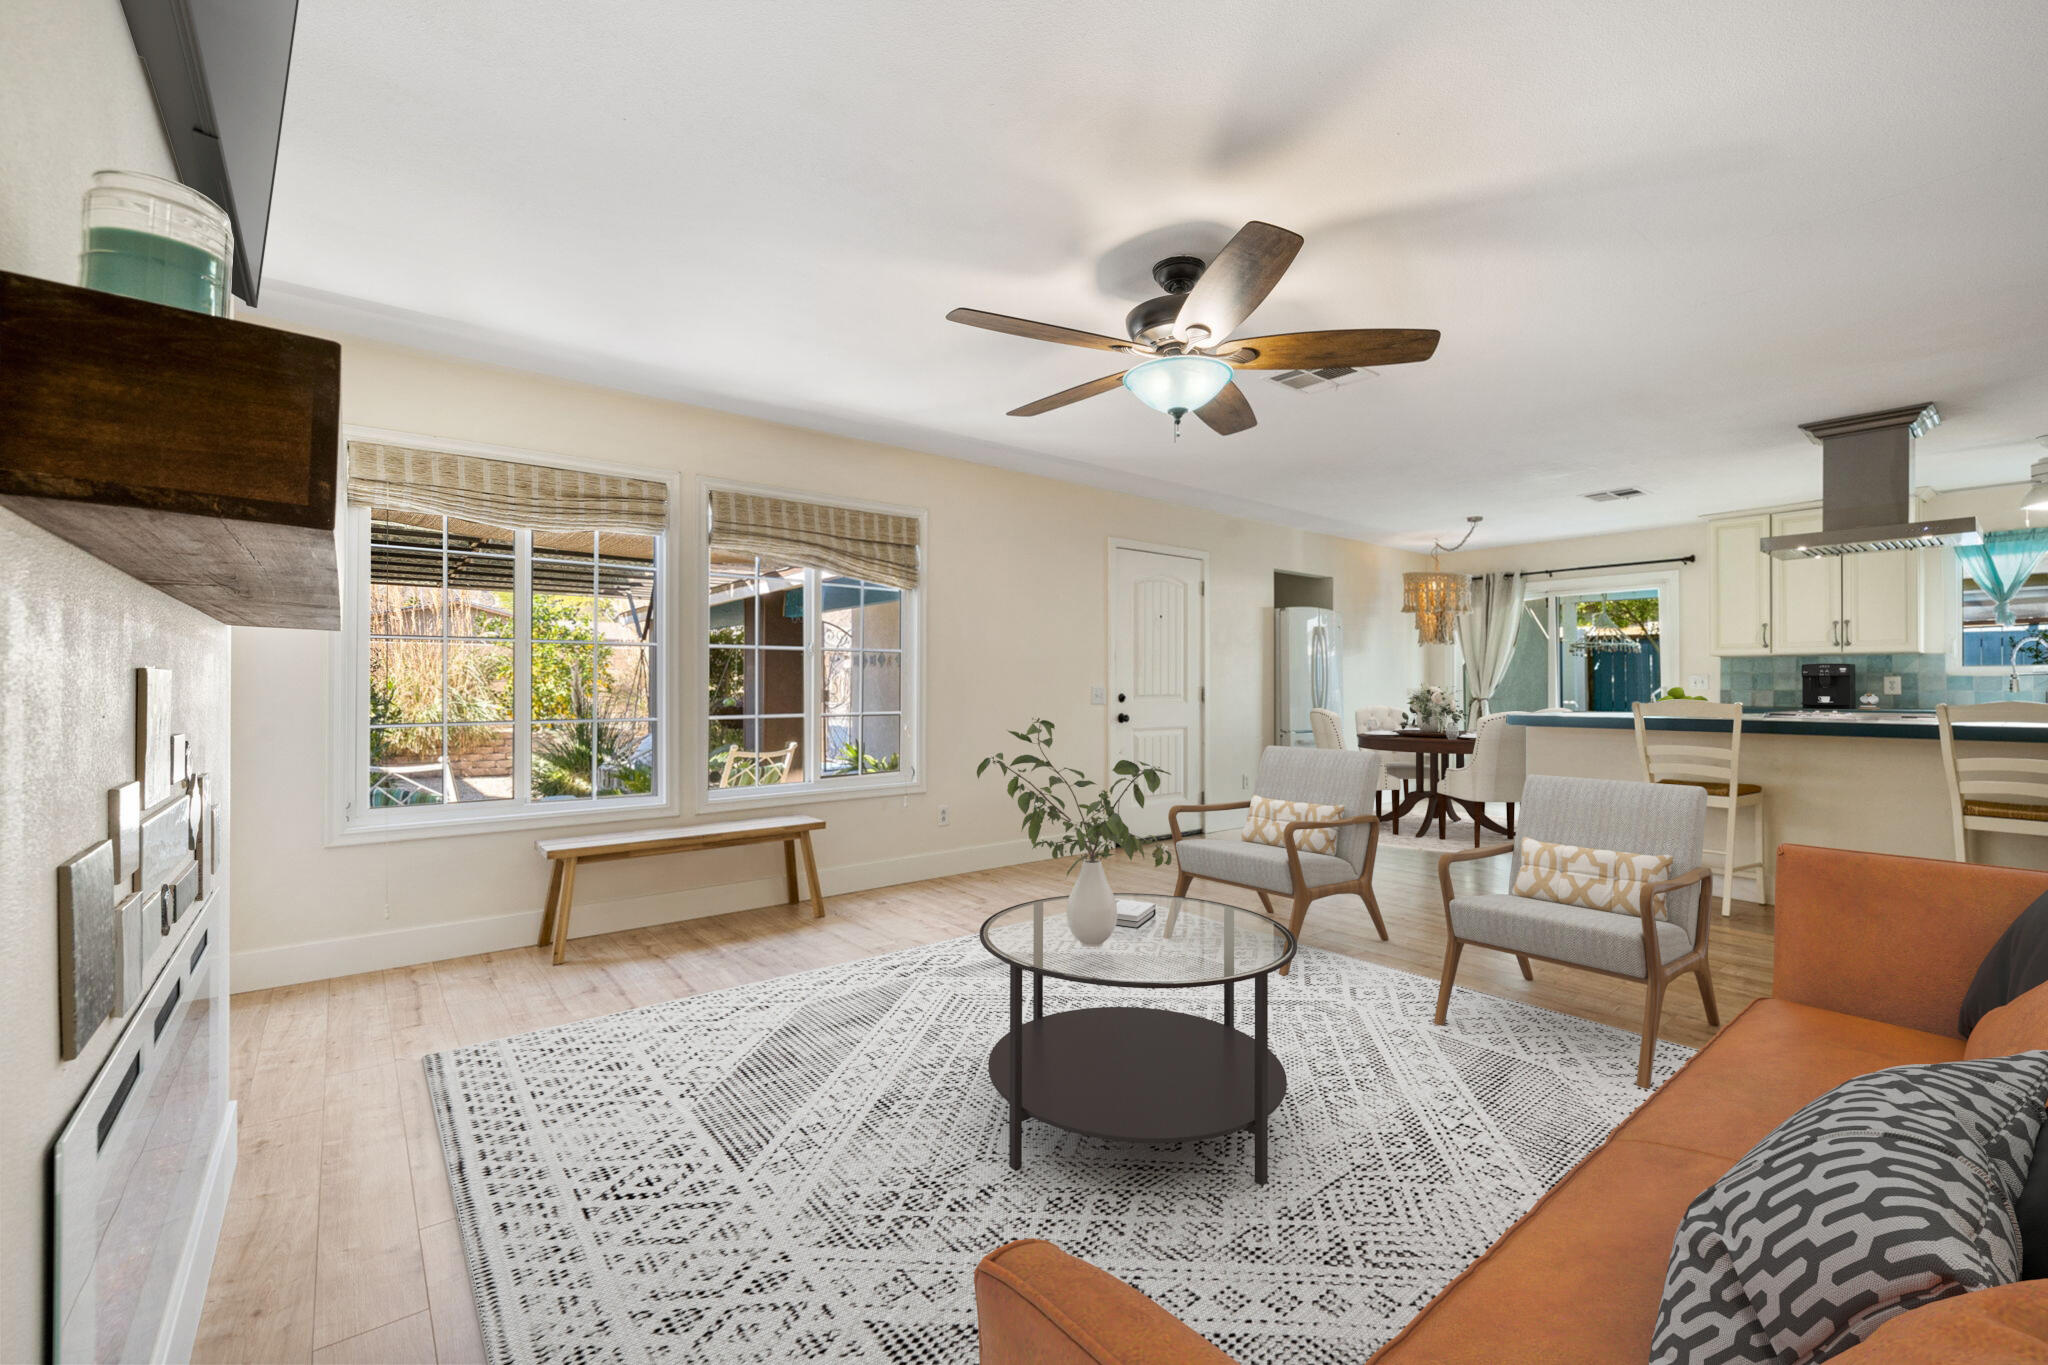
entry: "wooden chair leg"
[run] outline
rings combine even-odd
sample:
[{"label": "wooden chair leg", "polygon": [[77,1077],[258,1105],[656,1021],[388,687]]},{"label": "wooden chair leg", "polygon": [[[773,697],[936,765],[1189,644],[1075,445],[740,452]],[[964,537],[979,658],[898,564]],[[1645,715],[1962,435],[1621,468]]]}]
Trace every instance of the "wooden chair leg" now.
[{"label": "wooden chair leg", "polygon": [[1647,984],[1645,1012],[1637,1081],[1639,1088],[1650,1089],[1653,1057],[1658,1032],[1665,982],[1660,978],[1653,977]]},{"label": "wooden chair leg", "polygon": [[1732,915],[1733,894],[1733,875],[1736,864],[1736,839],[1740,806],[1732,792],[1729,801],[1729,812],[1724,845],[1724,874],[1722,884],[1722,901],[1720,913],[1725,917]]},{"label": "wooden chair leg", "polygon": [[1446,1024],[1447,1010],[1463,947],[1462,941],[1452,936],[1448,942],[1440,979],[1440,988],[1433,1022],[1440,1026]]},{"label": "wooden chair leg", "polygon": [[577,860],[573,858],[560,859],[562,872],[559,895],[556,906],[552,948],[552,964],[559,965],[564,961],[573,900],[573,891]]},{"label": "wooden chair leg", "polygon": [[545,905],[543,921],[536,947],[551,947],[553,936],[553,928],[563,877],[563,860],[551,860],[550,884]]},{"label": "wooden chair leg", "polygon": [[1515,834],[1516,802],[1507,802],[1506,807],[1506,829],[1509,837],[1513,838]]},{"label": "wooden chair leg", "polygon": [[1533,981],[1533,970],[1529,959],[1526,955],[1516,954],[1517,959],[1523,979],[1527,981]]},{"label": "wooden chair leg", "polygon": [[785,864],[787,895],[786,903],[794,905],[801,899],[799,888],[797,868],[797,844],[795,839],[783,841]]},{"label": "wooden chair leg", "polygon": [[1467,803],[1467,809],[1473,813],[1473,845],[1475,849],[1481,847],[1483,826],[1480,821],[1484,811],[1484,803],[1477,804]]},{"label": "wooden chair leg", "polygon": [[1276,914],[1268,893],[1263,890],[1256,890],[1255,892],[1262,906],[1264,913],[1270,917]]},{"label": "wooden chair leg", "polygon": [[809,831],[805,830],[800,836],[801,849],[809,886],[814,918],[823,918],[826,913],[821,888],[821,884]]},{"label": "wooden chair leg", "polygon": [[1695,971],[1701,996],[1704,1013],[1708,1024],[1713,1027],[1719,1027],[1717,1004],[1707,964],[1702,963]]},{"label": "wooden chair leg", "polygon": [[[1299,942],[1308,907],[1314,898],[1313,894],[1306,890],[1301,890],[1294,894],[1289,928]],[[1282,975],[1288,974],[1292,965],[1291,961],[1280,969]]]},{"label": "wooden chair leg", "polygon": [[1388,942],[1389,934],[1381,910],[1377,903],[1370,880],[1360,879],[1355,885],[1356,892],[1364,902],[1380,939]]}]

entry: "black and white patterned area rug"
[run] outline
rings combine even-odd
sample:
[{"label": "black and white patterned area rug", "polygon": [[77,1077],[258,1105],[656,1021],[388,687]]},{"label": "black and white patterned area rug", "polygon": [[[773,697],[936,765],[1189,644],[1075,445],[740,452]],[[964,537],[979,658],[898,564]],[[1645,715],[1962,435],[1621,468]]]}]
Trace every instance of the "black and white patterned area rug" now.
[{"label": "black and white patterned area rug", "polygon": [[[983,1254],[1013,1237],[1043,1237],[1130,1281],[1245,1363],[1362,1362],[1640,1103],[1633,1034],[1463,989],[1444,1029],[1431,1026],[1436,982],[1328,952],[1302,949],[1290,978],[1272,978],[1270,1042],[1289,1072],[1286,1099],[1272,1119],[1270,1184],[1254,1184],[1248,1134],[1162,1147],[1107,1143],[1027,1122],[1023,1171],[1007,1167],[1007,1111],[987,1075],[988,1050],[1007,1025],[1008,971],[970,937],[437,1054],[425,1060],[489,1356],[507,1362],[885,1361],[924,1365],[976,1360],[972,1269]],[[1220,1015],[1221,990],[1136,992],[1047,980],[1046,1012],[1109,1002]],[[1691,1053],[1666,1043],[1656,1053],[1659,1082]],[[1250,987],[1239,990],[1240,1026],[1249,1028]]]}]

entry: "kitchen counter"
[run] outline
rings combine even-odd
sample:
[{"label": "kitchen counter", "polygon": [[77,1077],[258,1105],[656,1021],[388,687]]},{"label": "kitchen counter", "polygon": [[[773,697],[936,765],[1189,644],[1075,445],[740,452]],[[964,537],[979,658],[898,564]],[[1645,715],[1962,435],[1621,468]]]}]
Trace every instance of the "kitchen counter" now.
[{"label": "kitchen counter", "polygon": [[[1940,734],[1932,711],[1845,710],[1836,712],[1753,710],[1745,709],[1743,728],[1744,737],[1761,734],[1928,740],[1937,740]],[[1633,715],[1628,712],[1590,712],[1567,714],[1515,714],[1508,723],[1534,727],[1633,730]],[[1957,731],[1972,741],[2048,743],[2048,724],[2011,724],[1962,724]],[[1651,729],[1712,731],[1726,729],[1725,723],[1703,718],[1653,718],[1648,722]]]},{"label": "kitchen counter", "polygon": [[[1740,780],[1764,787],[1765,844],[1794,843],[1945,859],[1955,856],[1948,780],[1938,743],[1939,731],[1931,712],[1853,711],[1820,714],[1757,709],[1744,711]],[[1524,728],[1527,773],[1641,781],[1642,770],[1631,713],[1514,714],[1509,724]],[[1957,726],[1958,739],[1972,745],[1974,754],[2038,759],[2043,753],[2032,746],[2048,741],[2048,724],[1977,724]],[[2048,838],[2018,834],[1971,833],[1970,861],[2048,869]],[[1654,718],[1650,729],[1726,732],[1726,723],[1705,719]],[[1710,810],[1707,832],[1709,848],[1718,848],[1726,832],[1726,812]],[[1747,875],[1738,878],[1737,898],[1768,901],[1770,893]],[[1743,812],[1737,847],[1748,847],[1751,813]]]}]

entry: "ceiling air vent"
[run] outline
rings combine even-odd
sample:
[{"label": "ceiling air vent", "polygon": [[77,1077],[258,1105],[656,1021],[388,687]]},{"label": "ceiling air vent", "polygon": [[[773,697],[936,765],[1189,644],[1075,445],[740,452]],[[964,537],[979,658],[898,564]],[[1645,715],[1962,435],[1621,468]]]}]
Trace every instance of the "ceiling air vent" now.
[{"label": "ceiling air vent", "polygon": [[1644,491],[1634,487],[1623,487],[1593,492],[1583,495],[1587,500],[1602,503],[1629,499],[1642,496]]},{"label": "ceiling air vent", "polygon": [[1319,390],[1335,387],[1352,376],[1370,372],[1351,367],[1335,366],[1309,370],[1291,370],[1278,372],[1272,376],[1274,382],[1296,390]]}]

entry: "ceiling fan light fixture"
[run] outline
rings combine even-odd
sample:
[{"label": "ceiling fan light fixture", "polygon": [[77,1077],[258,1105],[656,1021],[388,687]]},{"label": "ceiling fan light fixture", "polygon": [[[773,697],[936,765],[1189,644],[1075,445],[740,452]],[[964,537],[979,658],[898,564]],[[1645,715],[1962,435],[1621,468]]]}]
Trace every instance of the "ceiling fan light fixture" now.
[{"label": "ceiling fan light fixture", "polygon": [[1234,372],[1230,366],[1212,357],[1192,355],[1177,355],[1151,360],[1132,368],[1123,375],[1122,385],[1153,410],[1179,417],[1208,405],[1232,381]]},{"label": "ceiling fan light fixture", "polygon": [[[2048,456],[2033,463],[2030,473],[2031,484],[2020,503],[2022,511],[2048,511]],[[2048,447],[2048,436],[2037,438],[2044,447]]]}]

